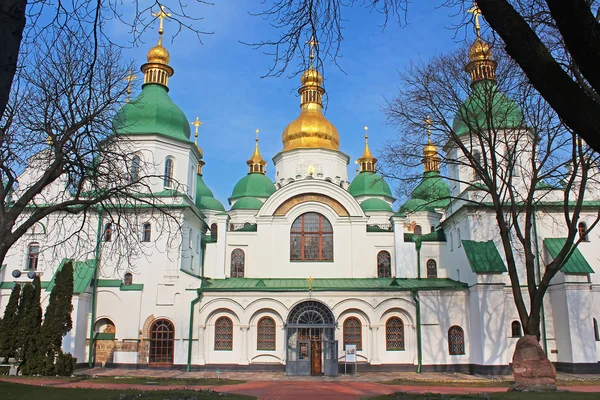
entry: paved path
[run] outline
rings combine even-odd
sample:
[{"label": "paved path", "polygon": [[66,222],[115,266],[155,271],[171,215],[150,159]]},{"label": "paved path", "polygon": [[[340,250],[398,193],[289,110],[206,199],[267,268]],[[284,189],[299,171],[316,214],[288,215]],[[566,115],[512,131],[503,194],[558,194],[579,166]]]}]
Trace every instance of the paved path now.
[{"label": "paved path", "polygon": [[[360,399],[397,392],[454,394],[465,393],[490,393],[507,391],[506,387],[431,386],[407,385],[389,385],[372,382],[330,382],[313,380],[309,381],[265,381],[257,380],[235,385],[213,386],[175,386],[163,385],[151,386],[138,384],[104,383],[90,381],[74,382],[52,379],[17,377],[0,377],[1,381],[52,387],[69,388],[113,389],[158,390],[185,389],[199,390],[204,389],[210,389],[215,391],[250,395],[263,400],[277,400],[282,399],[291,400],[314,399],[343,400]],[[559,389],[577,392],[600,392],[600,385],[587,385],[585,386],[573,386],[559,387]]]}]

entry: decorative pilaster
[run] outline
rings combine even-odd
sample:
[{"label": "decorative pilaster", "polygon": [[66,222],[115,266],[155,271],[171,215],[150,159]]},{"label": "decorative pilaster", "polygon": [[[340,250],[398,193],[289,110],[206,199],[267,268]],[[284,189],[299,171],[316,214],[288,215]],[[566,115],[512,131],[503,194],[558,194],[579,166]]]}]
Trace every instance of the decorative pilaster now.
[{"label": "decorative pilaster", "polygon": [[381,361],[379,359],[378,341],[377,338],[379,326],[370,325],[371,335],[371,353],[372,351],[370,363],[372,365],[381,365]]}]

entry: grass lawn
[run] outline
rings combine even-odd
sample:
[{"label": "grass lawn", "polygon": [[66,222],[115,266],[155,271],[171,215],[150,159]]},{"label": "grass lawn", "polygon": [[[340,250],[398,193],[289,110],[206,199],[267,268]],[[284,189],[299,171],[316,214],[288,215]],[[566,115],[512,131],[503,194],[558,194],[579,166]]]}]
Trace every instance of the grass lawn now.
[{"label": "grass lawn", "polygon": [[430,394],[425,394],[421,395],[404,393],[396,393],[389,395],[380,396],[372,398],[371,400],[520,400],[524,399],[531,400],[597,400],[600,396],[598,393],[553,392],[533,393],[505,392],[507,393],[497,393],[470,395],[452,395]]},{"label": "grass lawn", "polygon": [[219,395],[217,391],[205,392],[189,391],[183,390],[161,391],[110,390],[106,389],[84,389],[56,388],[44,386],[37,386],[0,382],[0,399],[5,400],[28,400],[32,399],[55,400],[200,400],[221,399],[225,398],[229,400],[250,400],[256,398],[249,396],[230,394],[226,397]]},{"label": "grass lawn", "polygon": [[[154,386],[166,385],[175,386],[213,386],[230,385],[244,383],[247,381],[241,380],[222,379],[210,378],[157,378],[149,377],[127,376],[123,377],[103,376],[94,377],[85,375],[80,375],[73,377],[63,377],[51,378],[67,382],[90,382],[101,383],[122,384],[127,385],[132,384]],[[28,376],[23,378],[30,380],[37,378]],[[40,377],[40,379],[48,379],[48,377]]]}]

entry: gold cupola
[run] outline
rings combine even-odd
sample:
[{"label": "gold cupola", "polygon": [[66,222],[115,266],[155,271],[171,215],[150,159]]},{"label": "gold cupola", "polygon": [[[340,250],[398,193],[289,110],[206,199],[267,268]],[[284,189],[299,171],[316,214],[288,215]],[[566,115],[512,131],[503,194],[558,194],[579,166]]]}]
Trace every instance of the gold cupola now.
[{"label": "gold cupola", "polygon": [[259,129],[256,129],[255,149],[250,159],[246,162],[249,167],[249,173],[257,173],[266,174],[266,168],[267,163],[262,157],[259,151],[258,143],[259,141],[258,134],[259,136]]},{"label": "gold cupola", "polygon": [[301,75],[301,86],[298,92],[301,99],[301,110],[300,115],[285,128],[282,134],[282,140],[284,147],[283,151],[287,151],[302,148],[321,148],[333,150],[339,150],[339,135],[335,126],[324,117],[322,110],[322,99],[325,92],[323,86],[323,77],[314,66],[314,48],[318,44],[313,37],[308,43],[311,47],[310,54],[310,67]]},{"label": "gold cupola", "polygon": [[147,63],[142,65],[141,70],[144,74],[144,84],[154,83],[168,87],[168,78],[173,75],[174,71],[168,64],[170,60],[170,56],[168,50],[162,45],[164,29],[163,28],[163,20],[173,15],[166,12],[165,7],[161,5],[161,11],[151,14],[160,20],[158,44],[150,49],[147,54]]},{"label": "gold cupola", "polygon": [[468,53],[469,61],[465,67],[465,71],[471,75],[472,84],[484,80],[495,81],[495,72],[497,64],[495,60],[493,60],[491,46],[481,38],[479,16],[482,14],[475,1],[473,8],[467,11],[473,14],[475,22],[476,36],[477,36],[475,41],[471,46]]},{"label": "gold cupola", "polygon": [[368,127],[366,126],[364,127],[365,133],[365,146],[363,154],[357,161],[361,173],[366,171],[371,172],[376,172],[376,166],[377,160],[370,151],[368,143]]},{"label": "gold cupola", "polygon": [[438,155],[438,150],[436,146],[432,144],[431,139],[431,128],[432,122],[429,116],[424,120],[427,126],[427,130],[428,142],[424,147],[423,152],[424,157],[422,160],[424,167],[424,172],[430,172],[432,171],[439,172],[440,159]]}]

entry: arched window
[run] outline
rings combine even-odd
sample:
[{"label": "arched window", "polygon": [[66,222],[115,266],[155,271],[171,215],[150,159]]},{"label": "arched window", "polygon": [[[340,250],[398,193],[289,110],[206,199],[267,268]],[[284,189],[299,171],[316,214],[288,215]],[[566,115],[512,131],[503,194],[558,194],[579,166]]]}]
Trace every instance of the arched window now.
[{"label": "arched window", "polygon": [[28,245],[27,270],[36,271],[38,267],[39,259],[39,243],[37,242],[33,242]]},{"label": "arched window", "polygon": [[113,232],[112,223],[108,223],[105,225],[104,234],[104,241],[107,242],[111,242],[112,240]]},{"label": "arched window", "polygon": [[244,228],[246,228],[250,227],[251,223],[250,225],[250,222],[245,222],[243,225]]},{"label": "arched window", "polygon": [[464,332],[462,328],[458,326],[452,326],[448,331],[448,346],[450,355],[465,355],[465,347]]},{"label": "arched window", "polygon": [[151,327],[150,334],[149,362],[152,364],[173,364],[174,346],[174,326],[170,321],[163,319],[154,322]]},{"label": "arched window", "polygon": [[433,259],[429,259],[426,264],[427,272],[427,278],[437,278],[437,264],[435,260]]},{"label": "arched window", "polygon": [[377,256],[377,270],[379,278],[391,278],[391,257],[389,252],[384,250],[379,252]]},{"label": "arched window", "polygon": [[331,223],[322,215],[314,212],[310,212],[302,215],[295,220],[291,227],[290,240],[290,261],[333,261],[333,231]]},{"label": "arched window", "polygon": [[142,242],[150,242],[151,240],[151,225],[148,221],[147,223],[144,223],[142,228]]},{"label": "arched window", "polygon": [[404,350],[404,327],[403,322],[400,318],[396,317],[392,317],[387,320],[386,325],[386,351]]},{"label": "arched window", "polygon": [[263,317],[258,321],[257,330],[257,350],[276,350],[276,327],[275,322],[272,318],[268,317]]},{"label": "arched window", "polygon": [[123,281],[123,286],[130,286],[132,283],[133,277],[132,273],[128,272],[126,273],[125,273]]},{"label": "arched window", "polygon": [[164,187],[167,188],[172,188],[173,182],[173,161],[170,157],[165,159],[164,181]]},{"label": "arched window", "polygon": [[600,332],[597,319],[595,318],[593,318],[593,325],[594,331],[595,341],[600,341]]},{"label": "arched window", "polygon": [[578,231],[580,240],[585,242],[589,241],[588,239],[587,230],[587,226],[584,222],[580,222],[578,225]]},{"label": "arched window", "polygon": [[435,232],[435,228],[432,224],[431,229],[431,233]]},{"label": "arched window", "polygon": [[518,321],[513,321],[511,324],[511,336],[514,338],[520,338],[522,335],[521,323]]},{"label": "arched window", "polygon": [[219,317],[215,323],[215,335],[214,350],[232,350],[233,346],[233,324],[230,318],[226,317]]},{"label": "arched window", "polygon": [[138,155],[134,155],[132,158],[131,162],[129,178],[130,178],[130,183],[134,183],[138,181],[139,177],[140,158]]},{"label": "arched window", "polygon": [[218,238],[218,226],[216,223],[212,223],[210,227],[210,232],[211,242],[216,242]]},{"label": "arched window", "polygon": [[233,250],[231,254],[231,267],[230,278],[244,278],[245,260],[245,254],[243,250],[238,248]]},{"label": "arched window", "polygon": [[344,349],[347,344],[353,345],[352,344],[356,345],[356,350],[362,350],[362,327],[361,323],[359,319],[355,317],[349,317],[344,321],[343,328],[343,335]]},{"label": "arched window", "polygon": [[419,225],[415,225],[414,229],[413,231],[415,236],[421,236],[422,234],[422,227]]}]

